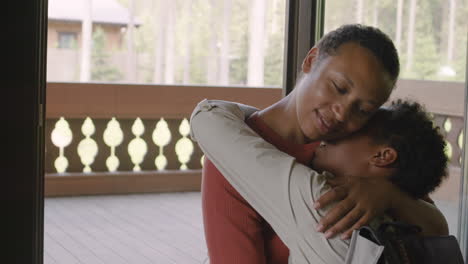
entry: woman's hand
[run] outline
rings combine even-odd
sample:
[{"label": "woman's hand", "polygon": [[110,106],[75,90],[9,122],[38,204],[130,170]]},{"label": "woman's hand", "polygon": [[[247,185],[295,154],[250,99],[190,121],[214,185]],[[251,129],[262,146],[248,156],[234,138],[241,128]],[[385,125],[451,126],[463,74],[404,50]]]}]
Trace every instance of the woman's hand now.
[{"label": "woman's hand", "polygon": [[392,208],[395,197],[399,192],[398,188],[388,181],[383,179],[361,178],[348,178],[348,182],[333,184],[332,182],[333,189],[321,196],[314,205],[316,209],[323,208],[333,202],[339,202],[321,219],[316,231],[325,232],[326,238],[330,238],[342,232],[341,239],[348,239],[351,237],[353,230],[357,229],[369,223],[375,217]]}]

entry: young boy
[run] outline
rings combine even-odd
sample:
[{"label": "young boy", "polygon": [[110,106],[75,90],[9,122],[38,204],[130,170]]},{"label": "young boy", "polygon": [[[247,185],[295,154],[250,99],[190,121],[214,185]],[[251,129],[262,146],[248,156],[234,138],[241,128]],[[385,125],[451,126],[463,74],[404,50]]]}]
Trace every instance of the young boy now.
[{"label": "young boy", "polygon": [[432,122],[425,111],[418,103],[398,100],[393,102],[389,108],[381,108],[361,130],[345,138],[322,143],[316,151],[312,164],[312,168],[319,172],[327,171],[345,180],[349,177],[383,177],[388,179],[402,190],[416,199],[423,198],[435,189],[446,175],[447,163],[447,157],[444,151],[446,144],[438,128],[434,128]]},{"label": "young boy", "polygon": [[[336,140],[329,140],[317,150],[313,165],[321,174],[297,162],[294,158],[280,151],[260,137],[245,124],[244,117],[252,113],[252,109],[223,101],[202,101],[192,114],[192,137],[197,141],[207,156],[217,167],[234,187],[272,227],[290,250],[289,263],[344,263],[350,242],[335,238],[327,239],[314,229],[327,210],[317,210],[311,205],[331,187],[326,182],[331,179],[325,171],[335,173],[334,181],[348,182],[352,177],[387,178],[396,185],[416,198],[424,196],[438,185],[445,174],[447,159],[444,152],[445,143],[441,135],[418,104],[398,101],[386,110],[380,109],[364,128],[347,138]],[[372,264],[380,255],[382,249],[370,244],[365,256]],[[398,219],[398,214],[392,216]]]}]

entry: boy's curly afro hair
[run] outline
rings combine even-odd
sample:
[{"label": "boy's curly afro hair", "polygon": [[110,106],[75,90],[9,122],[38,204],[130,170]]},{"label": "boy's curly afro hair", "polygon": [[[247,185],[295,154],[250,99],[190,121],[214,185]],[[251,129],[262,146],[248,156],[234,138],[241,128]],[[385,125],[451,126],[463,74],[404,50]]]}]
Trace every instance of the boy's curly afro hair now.
[{"label": "boy's curly afro hair", "polygon": [[389,107],[379,109],[365,127],[369,136],[378,144],[386,144],[395,149],[399,155],[394,165],[398,171],[389,179],[401,189],[416,198],[421,198],[428,194],[441,184],[442,180],[447,176],[447,167],[448,159],[445,151],[446,143],[438,127],[434,127],[433,123],[429,115],[421,105],[415,102],[398,100],[391,103]]}]

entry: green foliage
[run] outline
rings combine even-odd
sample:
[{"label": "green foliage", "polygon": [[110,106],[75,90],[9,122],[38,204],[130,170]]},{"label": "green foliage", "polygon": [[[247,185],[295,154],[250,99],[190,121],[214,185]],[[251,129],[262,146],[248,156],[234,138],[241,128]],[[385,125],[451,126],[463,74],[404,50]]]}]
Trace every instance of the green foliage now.
[{"label": "green foliage", "polygon": [[189,66],[190,78],[192,84],[206,84],[207,58],[210,33],[212,33],[211,25],[211,21],[209,17],[210,7],[210,2],[205,0],[206,1],[193,0],[192,13],[190,16],[181,17],[181,21],[187,26],[192,23],[191,27],[190,37],[181,34],[178,38],[177,42],[180,43],[190,40],[190,48],[191,62]]},{"label": "green foliage", "polygon": [[[413,67],[406,71],[409,11],[409,0],[404,0],[403,15],[402,39],[399,51],[402,68],[401,77],[408,78],[464,81],[465,77],[467,33],[468,0],[457,0],[454,57],[453,62],[447,62],[448,10],[448,0],[419,0],[416,15],[416,29],[414,34]],[[187,8],[190,0],[172,0],[176,6],[175,33],[174,49],[175,53],[175,83],[182,83],[185,67],[189,68],[190,84],[207,84],[208,56],[219,57],[222,30],[223,0],[191,0],[192,8]],[[135,30],[135,45],[138,56],[137,74],[140,83],[152,83],[155,61],[155,45],[157,38],[165,36],[157,36],[158,28],[166,25],[158,25],[159,4],[166,0],[135,0],[135,17],[142,25]],[[284,35],[286,0],[267,0],[264,79],[266,86],[282,86],[284,54]],[[248,21],[250,0],[232,0],[230,26],[229,75],[230,85],[245,85],[247,81],[248,49]],[[363,0],[363,23],[372,25],[377,16],[377,26],[395,40],[396,28],[397,0]],[[325,32],[347,23],[355,23],[357,0],[326,2]],[[117,80],[122,78],[122,74],[109,64],[109,55],[102,44],[103,34],[96,32],[93,53],[93,80]],[[440,66],[450,65],[457,73],[456,77],[439,76]],[[212,34],[216,34],[217,48],[216,52],[209,49]],[[116,0],[127,8],[130,0]],[[185,65],[185,56],[190,56],[190,65]],[[189,51],[185,44],[189,41]]]},{"label": "green foliage", "polygon": [[91,60],[91,80],[96,81],[118,81],[122,79],[122,73],[115,67],[110,64],[109,60],[110,56],[105,46],[106,40],[104,31],[101,27],[97,27],[92,36],[93,40]]},{"label": "green foliage", "polygon": [[[267,14],[268,19],[266,24],[267,30],[267,48],[265,54],[264,80],[265,86],[271,86],[282,87],[284,58],[285,29],[284,31],[285,23],[285,1],[276,1],[276,6],[270,5]],[[274,4],[275,0],[270,3]]]},{"label": "green foliage", "polygon": [[[447,61],[449,6],[449,1],[443,0],[417,0],[416,21],[414,36],[413,63],[411,68],[407,71],[406,66],[408,58],[407,49],[409,32],[408,31],[410,0],[405,0],[403,5],[402,24],[402,37],[399,49],[401,68],[401,77],[406,78],[438,80],[465,81],[467,33],[468,0],[456,0],[456,11],[454,59],[451,63]],[[378,22],[377,26],[395,41],[396,31],[397,1],[393,0],[363,0],[363,24],[372,25],[375,12],[377,12]],[[325,33],[343,24],[356,22],[356,14],[357,0],[348,1],[327,1],[325,16]],[[457,76],[440,76],[439,71],[442,66],[451,66],[455,71]],[[377,1],[377,6],[373,5]]]},{"label": "green foliage", "polygon": [[467,55],[468,45],[468,36],[467,27],[468,7],[468,0],[461,1],[457,1],[457,15],[455,24],[457,25],[455,29],[455,42],[457,46],[454,50],[454,68],[457,74],[456,81],[468,81],[466,74],[467,69],[466,67],[468,59],[468,53]]},{"label": "green foliage", "polygon": [[416,20],[414,49],[413,54],[414,58],[413,67],[408,71],[402,71],[402,78],[421,79],[437,79],[437,73],[441,65],[441,55],[437,48],[435,39],[436,39],[433,20],[436,18],[437,13],[433,13],[432,9],[438,6],[431,5],[434,0],[430,1],[418,1],[417,14],[421,18]]},{"label": "green foliage", "polygon": [[231,34],[231,48],[230,79],[232,84],[237,85],[245,85],[247,82],[248,49],[248,18],[247,18],[249,7],[249,2],[244,0],[234,0],[233,3],[232,17],[232,21],[230,30]]},{"label": "green foliage", "polygon": [[138,63],[137,68],[138,76],[140,76],[140,82],[147,83],[151,83],[153,78],[153,72],[154,48],[156,39],[155,37],[154,18],[154,14],[151,9],[146,9],[141,11],[141,14],[138,18],[141,24],[134,32],[135,50],[137,54],[139,54],[137,62]]},{"label": "green foliage", "polygon": [[[175,32],[175,83],[182,83],[184,68],[189,66],[190,84],[207,84],[208,56],[215,56],[216,60],[219,60],[221,38],[222,32],[223,0],[192,0],[192,9],[186,8],[190,0],[175,0],[176,7]],[[158,25],[159,3],[166,0],[135,0],[135,17],[142,25],[135,30],[135,44],[138,57],[138,70],[139,81],[145,83],[151,83],[154,69],[155,45],[157,38],[165,36],[157,36],[158,27],[165,25]],[[232,0],[231,19],[229,26],[230,37],[229,64],[229,85],[245,85],[247,81],[248,49],[248,19],[250,0]],[[271,23],[275,22],[278,26],[275,32],[267,31],[265,38],[266,45],[265,58],[265,85],[278,86],[282,85],[283,68],[285,11],[286,0],[280,0],[270,1],[266,0],[268,8],[266,27],[271,27]],[[209,49],[212,34],[216,34],[217,50],[213,53]],[[190,65],[184,65],[184,57],[190,55]],[[123,6],[128,7],[129,0],[118,0]],[[185,44],[188,40],[190,52],[187,52]],[[276,8],[272,8],[272,3],[276,3]],[[186,31],[190,24],[190,32]]]},{"label": "green foliage", "polygon": [[283,49],[284,38],[283,34],[276,34],[270,38],[270,44],[267,49],[265,59],[264,77],[264,81],[266,86],[273,86],[282,87],[283,71],[283,52],[281,52]]}]

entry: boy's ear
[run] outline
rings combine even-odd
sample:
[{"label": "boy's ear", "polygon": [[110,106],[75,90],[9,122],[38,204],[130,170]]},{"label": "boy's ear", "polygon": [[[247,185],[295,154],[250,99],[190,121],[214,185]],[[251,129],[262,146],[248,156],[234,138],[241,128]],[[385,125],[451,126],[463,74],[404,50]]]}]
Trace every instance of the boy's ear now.
[{"label": "boy's ear", "polygon": [[378,152],[373,155],[371,159],[371,164],[372,164],[378,167],[385,167],[390,165],[394,163],[397,159],[398,155],[395,149],[394,149],[390,147],[386,147],[379,149]]},{"label": "boy's ear", "polygon": [[314,46],[309,51],[307,55],[303,61],[302,66],[302,71],[305,73],[309,73],[312,68],[315,61],[316,63],[316,61],[318,57],[318,48]]}]

